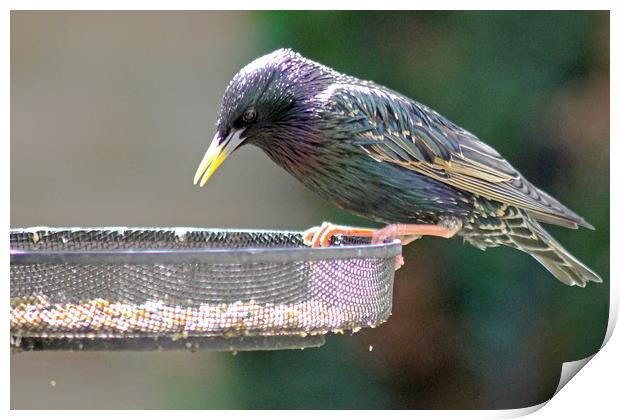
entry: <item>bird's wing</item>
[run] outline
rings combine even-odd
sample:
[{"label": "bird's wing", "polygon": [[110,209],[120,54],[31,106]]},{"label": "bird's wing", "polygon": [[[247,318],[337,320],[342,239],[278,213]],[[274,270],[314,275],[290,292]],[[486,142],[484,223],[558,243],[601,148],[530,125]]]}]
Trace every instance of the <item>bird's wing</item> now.
[{"label": "bird's wing", "polygon": [[443,182],[447,184],[483,197],[527,210],[534,217],[541,221],[574,228],[578,225],[592,227],[585,220],[548,195],[531,184],[496,151],[465,130],[457,126],[429,108],[385,88],[369,84],[356,85],[344,84],[337,87],[332,87],[327,112],[330,112],[336,135],[361,147],[376,161],[393,163]]}]

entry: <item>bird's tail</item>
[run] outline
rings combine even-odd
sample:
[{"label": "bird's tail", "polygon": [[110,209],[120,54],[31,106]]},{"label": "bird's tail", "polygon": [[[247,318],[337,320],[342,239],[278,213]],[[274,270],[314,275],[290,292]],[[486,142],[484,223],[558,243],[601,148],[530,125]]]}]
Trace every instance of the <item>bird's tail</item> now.
[{"label": "bird's tail", "polygon": [[[528,218],[527,224],[533,235],[526,246],[520,249],[531,255],[550,271],[554,276],[567,285],[577,285],[581,287],[585,287],[586,283],[590,281],[601,283],[602,281],[599,275],[586,266],[572,255],[555,240],[548,232],[543,229],[537,221]],[[514,240],[518,243],[520,239],[513,236]]]},{"label": "bird's tail", "polygon": [[603,279],[573,256],[561,245],[535,220],[522,210],[517,210],[514,214],[502,219],[502,234],[498,234],[491,242],[487,240],[483,245],[478,239],[473,241],[466,237],[466,240],[481,248],[488,246],[507,245],[518,249],[531,255],[554,275],[558,279],[568,285],[577,285],[584,288],[588,281],[601,283]]}]

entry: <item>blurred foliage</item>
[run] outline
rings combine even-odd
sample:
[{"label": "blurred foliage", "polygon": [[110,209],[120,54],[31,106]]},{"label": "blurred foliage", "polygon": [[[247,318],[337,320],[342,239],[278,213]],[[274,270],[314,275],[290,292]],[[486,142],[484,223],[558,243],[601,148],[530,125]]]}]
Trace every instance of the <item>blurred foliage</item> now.
[{"label": "blurred foliage", "polygon": [[[409,247],[404,255],[410,264],[397,273],[394,314],[388,323],[376,330],[351,337],[329,337],[326,347],[298,352],[259,353],[238,355],[231,366],[238,374],[236,390],[242,408],[512,408],[537,404],[551,397],[557,385],[562,362],[585,357],[600,349],[607,325],[609,288],[609,99],[604,88],[590,96],[588,92],[601,84],[608,87],[608,13],[567,12],[261,12],[252,16],[261,37],[256,43],[256,57],[279,47],[290,47],[308,57],[346,73],[383,84],[423,102],[494,146],[532,181],[580,213],[597,227],[596,231],[563,232],[550,228],[565,245],[600,273],[607,282],[582,289],[563,286],[531,258],[510,249],[493,249],[484,253],[454,241],[426,239]],[[569,96],[575,104],[589,100],[602,121],[583,120],[580,125],[600,124],[604,129],[565,133],[566,119],[581,119],[580,108],[566,109],[564,101]],[[370,223],[347,215],[326,205],[325,218],[345,223]],[[360,356],[372,341],[379,354]],[[424,361],[427,365],[410,360],[412,355]],[[418,295],[422,281],[427,292]],[[433,303],[419,303],[430,297]]]}]

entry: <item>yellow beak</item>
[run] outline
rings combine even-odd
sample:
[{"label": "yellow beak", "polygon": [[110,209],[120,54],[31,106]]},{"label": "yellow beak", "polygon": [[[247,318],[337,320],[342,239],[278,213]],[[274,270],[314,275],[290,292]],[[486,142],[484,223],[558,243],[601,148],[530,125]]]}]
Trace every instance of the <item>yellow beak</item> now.
[{"label": "yellow beak", "polygon": [[221,142],[219,134],[216,134],[202,160],[195,174],[194,181],[195,186],[200,179],[200,187],[203,187],[212,175],[224,161],[245,139],[241,135],[245,129],[239,129],[237,130],[232,130],[226,138]]}]

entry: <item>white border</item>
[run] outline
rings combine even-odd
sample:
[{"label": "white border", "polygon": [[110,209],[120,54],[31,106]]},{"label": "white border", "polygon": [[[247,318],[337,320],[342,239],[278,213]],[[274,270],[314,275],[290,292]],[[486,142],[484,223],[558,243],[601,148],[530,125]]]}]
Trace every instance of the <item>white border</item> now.
[{"label": "white border", "polygon": [[[598,413],[618,413],[618,401],[616,383],[619,365],[616,355],[620,355],[619,339],[610,336],[617,320],[618,304],[618,286],[610,279],[611,288],[610,322],[603,351],[592,359],[575,380],[571,381],[551,400],[543,410],[536,410],[546,405],[516,410],[494,411],[442,411],[438,412],[418,411],[414,413],[399,411],[384,413],[396,417],[416,415],[425,418],[451,418],[456,416],[462,418],[500,418],[520,416],[536,411],[534,415],[540,418],[582,419],[594,416]],[[325,0],[315,0],[311,2],[271,1],[237,1],[234,6],[229,2],[207,5],[214,10],[245,9],[317,9],[331,10],[355,8],[368,10],[385,9],[462,9],[466,7],[473,10],[490,9],[535,9],[611,10],[611,75],[618,74],[617,57],[618,24],[617,11],[614,2],[592,0],[588,2],[565,1],[561,2],[524,0],[499,3],[495,1],[442,1],[424,2],[347,0],[343,1]],[[180,0],[174,1],[154,0],[146,1],[132,0],[88,1],[34,1],[5,1],[6,7],[2,20],[2,51],[5,63],[2,67],[4,94],[3,155],[6,163],[2,167],[5,181],[1,186],[5,197],[10,197],[10,125],[10,60],[9,56],[10,28],[10,10],[46,9],[117,10],[136,10],[145,8],[168,10],[204,9],[206,3],[195,0]],[[23,411],[9,413],[16,417],[32,417],[37,416],[71,418],[109,416],[109,413],[94,411],[60,411],[34,412]],[[618,169],[611,165],[611,215],[619,214]],[[611,138],[617,139],[617,121],[616,115],[618,95],[617,87],[612,75],[611,107]],[[204,413],[183,411],[173,413],[150,411],[142,415],[159,417],[174,417],[204,416]],[[265,411],[251,413],[254,417],[270,419],[289,417],[292,413]],[[613,256],[617,248],[617,239],[620,232],[617,221],[611,218],[611,252]],[[8,411],[10,403],[9,391],[11,378],[8,372],[4,375],[3,392],[5,406]],[[116,411],[113,416],[134,418],[142,413],[134,411]],[[9,228],[9,206],[1,206],[7,232]],[[618,268],[616,260],[611,258],[610,277],[615,280]],[[617,142],[611,141],[611,158],[619,158]],[[6,370],[8,371],[9,346],[2,346]],[[340,411],[320,413],[321,416],[342,416],[347,414]],[[297,412],[293,415],[303,418],[318,415],[311,412]],[[239,412],[229,412],[223,415],[235,417],[244,415]],[[8,273],[8,258],[4,258],[4,273]],[[2,292],[7,302],[9,289],[5,286]],[[9,335],[7,322],[5,325],[5,338]],[[4,255],[8,255],[8,240]]]}]

